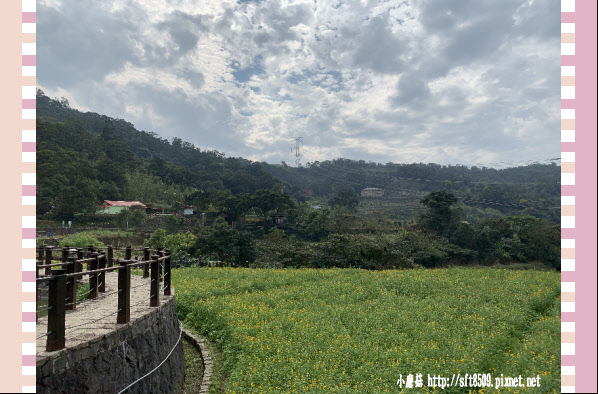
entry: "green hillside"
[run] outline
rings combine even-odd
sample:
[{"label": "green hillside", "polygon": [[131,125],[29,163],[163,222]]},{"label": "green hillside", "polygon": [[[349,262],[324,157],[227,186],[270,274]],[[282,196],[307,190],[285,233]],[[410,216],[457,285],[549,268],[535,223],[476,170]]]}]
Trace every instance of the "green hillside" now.
[{"label": "green hillside", "polygon": [[[76,223],[91,223],[91,227],[103,220],[107,226],[153,231],[160,228],[148,241],[155,247],[166,247],[176,250],[184,264],[196,264],[198,258],[216,260],[226,264],[272,267],[356,267],[374,269],[445,266],[449,265],[540,262],[552,268],[560,268],[560,167],[554,164],[538,164],[502,169],[424,164],[382,164],[344,159],[312,163],[300,168],[255,162],[240,158],[228,158],[218,151],[205,151],[176,137],[170,143],[151,132],[139,131],[126,121],[71,109],[66,101],[52,100],[38,90],[37,149],[37,219],[68,220],[77,215]],[[145,211],[135,210],[117,215],[95,215],[103,200],[141,201],[145,205],[178,214],[182,205],[193,206],[196,215],[184,217],[170,216],[149,222]],[[380,188],[378,197],[361,197],[361,191],[368,187]]]}]

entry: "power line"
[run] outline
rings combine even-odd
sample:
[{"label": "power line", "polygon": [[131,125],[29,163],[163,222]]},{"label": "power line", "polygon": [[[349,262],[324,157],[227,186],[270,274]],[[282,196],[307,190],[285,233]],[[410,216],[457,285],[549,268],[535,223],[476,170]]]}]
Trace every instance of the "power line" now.
[{"label": "power line", "polygon": [[[457,166],[466,167],[470,168],[474,166],[478,167],[481,166],[483,167],[497,165],[508,165],[512,164],[522,166],[520,165],[540,164],[544,163],[546,164],[561,160],[561,157],[554,157],[547,159],[536,159],[513,161],[484,162],[477,162],[469,165],[465,165],[457,163],[452,166]],[[307,151],[307,156],[317,159],[316,161],[331,161],[337,160],[342,158],[330,159],[318,153],[314,153],[313,151]],[[403,165],[417,165],[428,166],[423,163],[403,163]],[[392,163],[395,164],[402,164],[400,163]]]},{"label": "power line", "polygon": [[[371,178],[373,178],[373,181],[369,181],[369,186],[374,186],[387,188],[387,190],[391,190],[394,188],[380,182],[384,182],[384,180],[379,178],[390,178],[390,183],[394,178],[398,181],[408,181],[429,182],[446,183],[447,181],[456,184],[464,183],[471,184],[494,185],[515,185],[519,186],[524,185],[536,185],[542,182],[503,182],[481,181],[474,181],[459,179],[439,179],[419,178],[396,176],[389,173],[372,173],[368,171],[370,169],[350,169],[340,165],[330,166],[321,164],[325,163],[317,162],[317,164],[309,167],[311,171],[318,173],[315,169],[323,170],[334,173],[337,176],[347,176],[354,180],[354,175]],[[326,162],[330,162],[328,159]]]}]

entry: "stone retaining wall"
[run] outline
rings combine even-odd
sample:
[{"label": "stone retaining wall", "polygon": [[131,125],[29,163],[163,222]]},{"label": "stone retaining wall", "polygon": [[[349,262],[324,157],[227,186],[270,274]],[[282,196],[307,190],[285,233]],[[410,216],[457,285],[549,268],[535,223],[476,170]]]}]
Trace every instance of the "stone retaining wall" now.
[{"label": "stone retaining wall", "polygon": [[40,361],[36,367],[37,393],[117,393],[158,366],[168,355],[178,341],[177,345],[167,361],[154,372],[130,388],[126,393],[180,393],[185,373],[185,361],[182,344],[179,340],[182,331],[177,318],[175,300],[173,296],[168,302],[107,335],[71,348],[66,348]]}]

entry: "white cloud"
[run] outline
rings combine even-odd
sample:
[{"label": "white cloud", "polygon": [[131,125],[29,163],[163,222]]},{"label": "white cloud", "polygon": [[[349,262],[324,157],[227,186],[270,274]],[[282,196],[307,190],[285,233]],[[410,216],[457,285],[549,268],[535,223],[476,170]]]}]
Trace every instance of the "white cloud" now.
[{"label": "white cloud", "polygon": [[54,1],[46,0],[38,3],[39,84],[52,96],[65,96],[72,106],[130,120],[139,128],[155,132],[166,138],[178,136],[203,148],[216,148],[230,155],[274,162],[290,161],[290,138],[302,135],[307,151],[382,162],[397,161],[467,163],[549,158],[558,154],[560,137],[558,126],[559,25],[547,23],[554,7],[543,2],[511,1],[448,2],[414,1],[300,1],[272,0],[254,1],[120,0],[87,6],[73,0]]}]

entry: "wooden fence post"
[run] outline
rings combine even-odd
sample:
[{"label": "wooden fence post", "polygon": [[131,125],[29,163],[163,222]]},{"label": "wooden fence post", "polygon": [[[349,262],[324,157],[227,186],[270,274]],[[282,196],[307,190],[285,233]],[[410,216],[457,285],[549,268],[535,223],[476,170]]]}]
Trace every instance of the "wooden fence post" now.
[{"label": "wooden fence post", "polygon": [[166,250],[166,253],[165,251],[167,257],[164,261],[164,295],[166,296],[170,296],[171,294],[171,255],[170,250]]},{"label": "wooden fence post", "polygon": [[42,259],[40,259],[36,260],[36,279],[39,278],[40,265],[43,265],[44,261],[43,260],[43,256]]},{"label": "wooden fence post", "polygon": [[[162,275],[164,261],[162,259],[159,263],[159,281],[162,282],[163,280],[163,273]],[[162,248],[159,248],[157,251],[158,256],[160,257],[164,257],[164,252]]]},{"label": "wooden fence post", "polygon": [[[38,247],[37,248],[38,254],[38,258],[37,260],[41,262],[42,261],[44,260],[44,256],[45,248],[44,246],[40,246]],[[38,264],[42,264],[44,263],[40,263]]]},{"label": "wooden fence post", "polygon": [[[77,248],[77,260],[82,260],[84,257],[83,248]],[[77,269],[76,267],[77,272],[82,272],[83,270],[83,264],[82,262],[78,262],[77,265]],[[76,278],[79,280],[82,280],[83,276],[84,275],[80,275]]]},{"label": "wooden fence post", "polygon": [[[68,246],[64,246],[62,250],[61,262],[66,263],[68,260],[68,254],[69,248]],[[62,269],[66,269],[66,265],[62,265],[61,268]]]},{"label": "wooden fence post", "polygon": [[[129,263],[126,259],[125,261],[120,262],[120,267],[118,270],[118,301],[117,324],[124,324],[130,322],[130,300],[131,280]],[[119,265],[119,260],[116,260],[116,264]]]},{"label": "wooden fence post", "polygon": [[151,256],[152,261],[151,264],[151,272],[150,295],[150,306],[155,307],[159,306],[159,263],[158,258],[160,257],[156,254]]},{"label": "wooden fence post", "polygon": [[[66,279],[66,310],[76,310],[77,292],[77,284],[76,277],[70,277]],[[67,265],[66,272],[68,274],[75,273],[76,269],[76,257],[68,257],[68,262],[71,263]]]},{"label": "wooden fence post", "polygon": [[[145,247],[143,253],[144,253],[143,258],[144,261],[149,261],[150,259],[150,249],[149,247]],[[143,267],[143,278],[148,278],[149,276],[149,264],[144,264]]]},{"label": "wooden fence post", "polygon": [[[106,272],[100,272],[98,277],[99,281],[98,290],[101,293],[105,293],[105,276]],[[105,255],[103,250],[98,250],[99,255],[98,266],[99,269],[103,269],[106,268],[106,255]]]},{"label": "wooden fence post", "polygon": [[[45,265],[48,265],[52,263],[52,253],[53,249],[51,246],[47,246],[46,248],[45,261]],[[44,275],[48,276],[51,275],[51,267],[45,267],[44,274]]]},{"label": "wooden fence post", "polygon": [[131,260],[132,256],[132,248],[129,244],[129,246],[126,246],[125,253],[125,260]]},{"label": "wooden fence post", "polygon": [[[96,273],[94,274],[90,274],[90,299],[97,299],[98,283],[98,274]],[[92,259],[88,264],[88,271],[95,271],[98,267],[98,253],[93,252],[91,257]]]},{"label": "wooden fence post", "polygon": [[113,246],[108,246],[108,262],[108,267],[112,267],[114,262],[113,255]]},{"label": "wooden fence post", "polygon": [[52,274],[53,278],[49,283],[48,314],[48,334],[46,344],[46,351],[51,352],[65,348],[65,311],[66,283],[65,270],[53,270]]}]

